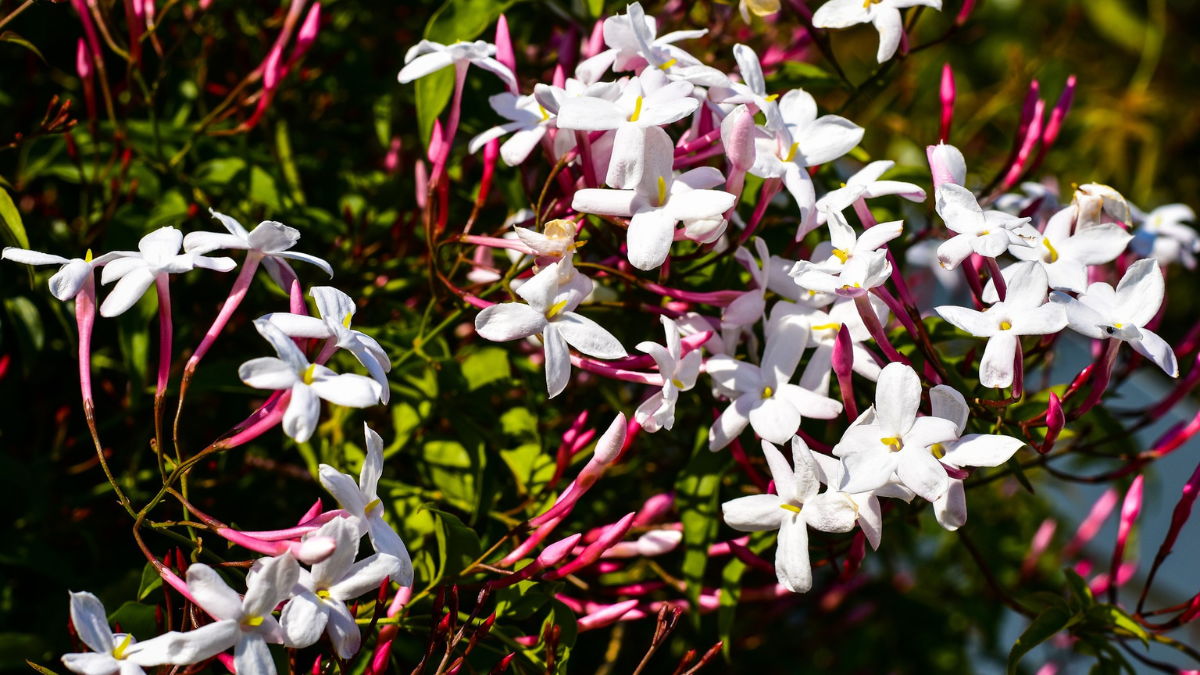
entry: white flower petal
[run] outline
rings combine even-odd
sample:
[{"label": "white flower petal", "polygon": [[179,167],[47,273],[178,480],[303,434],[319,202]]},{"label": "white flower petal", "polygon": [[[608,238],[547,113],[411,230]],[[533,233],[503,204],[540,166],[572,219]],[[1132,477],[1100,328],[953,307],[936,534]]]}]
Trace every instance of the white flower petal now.
[{"label": "white flower petal", "polygon": [[238,372],[240,379],[249,386],[260,389],[277,390],[290,388],[297,382],[297,375],[294,369],[287,363],[277,358],[271,357],[260,357],[246,362],[241,365]]},{"label": "white flower petal", "polygon": [[954,466],[995,467],[1008,461],[1025,443],[1018,439],[1002,435],[980,434],[970,434],[955,443],[943,458],[945,462]]},{"label": "white flower petal", "polygon": [[737,530],[746,532],[763,531],[771,531],[779,528],[784,516],[789,514],[780,505],[784,502],[776,495],[767,495],[752,495],[735,499],[722,504],[722,512],[725,523]]},{"label": "white flower petal", "polygon": [[100,308],[100,314],[105,317],[112,317],[120,315],[136,304],[155,281],[155,275],[143,266],[131,270],[120,279],[104,300]]},{"label": "white flower petal", "polygon": [[627,356],[626,351],[615,336],[592,320],[573,312],[565,312],[556,318],[554,325],[568,344],[585,354],[602,359],[615,359]]},{"label": "white flower petal", "polygon": [[798,514],[787,514],[779,530],[775,563],[777,578],[781,585],[796,593],[804,593],[810,590],[812,586],[811,564],[809,559],[807,526],[804,519]]},{"label": "white flower petal", "polygon": [[96,596],[88,592],[70,592],[70,613],[71,621],[81,641],[94,652],[108,653],[114,649],[113,633],[108,624],[106,613],[102,604]]},{"label": "white flower petal", "polygon": [[293,595],[282,610],[280,622],[285,635],[285,645],[291,648],[304,648],[316,644],[325,630],[328,617],[321,600],[308,589],[304,590]]},{"label": "white flower petal", "polygon": [[298,442],[305,442],[310,438],[316,427],[320,413],[320,400],[310,386],[297,382],[291,389],[292,394],[282,420],[282,427],[286,434]]},{"label": "white flower petal", "polygon": [[335,404],[350,407],[362,408],[369,407],[378,403],[381,396],[379,384],[371,378],[355,374],[345,374],[331,375],[323,374],[319,366],[309,388],[320,398]]},{"label": "white flower petal", "polygon": [[213,569],[202,563],[194,563],[187,568],[186,579],[188,590],[202,609],[217,620],[240,620],[242,613],[242,600]]},{"label": "white flower petal", "polygon": [[915,493],[928,501],[932,502],[945,493],[949,486],[949,478],[941,464],[931,453],[922,448],[905,448],[899,453],[900,459],[896,467],[896,473],[901,482]]}]

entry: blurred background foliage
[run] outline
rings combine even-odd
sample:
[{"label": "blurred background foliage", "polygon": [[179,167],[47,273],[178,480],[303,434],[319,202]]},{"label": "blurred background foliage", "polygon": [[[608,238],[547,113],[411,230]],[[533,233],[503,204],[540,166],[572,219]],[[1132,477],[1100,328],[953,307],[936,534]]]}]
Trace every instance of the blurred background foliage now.
[{"label": "blurred background foliage", "polygon": [[[566,29],[586,36],[596,16],[622,9],[620,1],[441,1],[327,0],[317,42],[280,85],[264,118],[244,131],[257,101],[238,85],[263,61],[286,13],[278,2],[166,1],[158,7],[160,53],[148,45],[136,70],[105,49],[116,120],[100,105],[90,121],[74,59],[82,28],[71,4],[38,1],[3,28],[0,45],[0,186],[11,196],[31,248],[66,255],[132,248],[143,234],[163,225],[212,230],[210,206],[249,224],[274,218],[302,230],[300,250],[328,258],[338,275],[331,283],[310,267],[299,270],[305,284],[332,283],[362,302],[354,323],[376,336],[393,357],[393,404],[359,413],[335,408],[310,443],[296,445],[276,432],[200,467],[191,483],[197,506],[242,528],[284,527],[323,493],[313,478],[319,461],[357,472],[365,419],[387,440],[389,514],[415,555],[419,591],[396,648],[396,660],[412,667],[427,644],[433,586],[457,582],[463,568],[552,498],[553,451],[572,418],[587,409],[594,427],[637,404],[640,389],[579,384],[548,404],[540,370],[509,347],[479,344],[468,327],[474,314],[430,280],[413,171],[446,81],[401,87],[395,80],[406,49],[425,35],[445,40],[491,37],[492,18],[507,8],[524,90],[551,77],[555,39]],[[911,44],[929,45],[874,77],[875,32],[867,26],[831,35],[834,52],[856,90],[845,88],[814,48],[809,65],[787,64],[768,79],[772,90],[804,85],[828,111],[839,111],[868,129],[863,147],[871,157],[894,159],[925,184],[923,145],[937,141],[938,80],[944,61],[954,66],[959,96],[952,140],[968,157],[972,183],[983,184],[1003,166],[1031,78],[1052,102],[1070,73],[1080,78],[1074,106],[1041,173],[1062,183],[1108,182],[1145,210],[1174,200],[1195,203],[1200,184],[1200,47],[1193,34],[1200,15],[1198,0],[983,0],[964,29],[948,32],[960,3],[947,0],[944,13],[921,12]],[[0,506],[0,670],[20,670],[26,657],[54,667],[68,647],[66,589],[95,591],[126,628],[151,634],[160,591],[142,583],[143,561],[97,465],[78,404],[73,317],[45,291],[46,271],[0,264]],[[725,638],[728,661],[713,668],[740,672],[877,672],[883,659],[897,672],[964,672],[1003,664],[1012,645],[1002,634],[1005,612],[958,536],[942,531],[925,508],[893,510],[883,545],[852,584],[779,604],[727,606],[710,615],[691,614],[653,664],[668,671],[683,653]],[[638,439],[635,458],[613,469],[563,532],[613,521],[651,495],[676,488],[687,536],[679,552],[601,579],[605,586],[653,578],[727,589],[771,582],[770,575],[729,560],[706,561],[706,543],[733,533],[713,517],[719,500],[742,494],[745,482],[722,456],[701,451],[709,398],[671,432]],[[116,320],[100,320],[94,342],[98,417],[110,459],[135,502],[144,501],[159,482],[149,442],[154,299]],[[576,635],[573,615],[551,597],[563,584],[521,585],[497,598],[504,620],[470,666],[487,671],[518,635],[537,633],[544,621],[564,626],[560,658],[572,649],[573,672],[630,672],[649,645],[652,620]],[[183,445],[193,452],[254,409],[263,397],[236,381],[236,364],[268,352],[248,321],[287,305],[281,293],[259,283],[196,377],[183,418]],[[1064,561],[1045,555],[1034,570],[1020,570],[1029,540],[1053,505],[1009,479],[972,490],[969,536],[1004,588],[1060,590]],[[796,13],[786,2],[777,24],[744,25],[731,5],[709,1],[646,3],[675,29],[712,26],[711,36],[690,46],[697,55],[730,72],[732,44],[790,46]],[[177,347],[189,351],[207,327],[234,278],[199,270],[174,280]],[[545,166],[524,172],[502,167],[478,222],[493,232],[515,208],[531,205],[545,175]],[[496,123],[484,97],[499,90],[492,78],[470,77],[460,141]],[[453,222],[467,217],[478,182],[479,161],[463,155],[452,171]],[[55,96],[72,102],[70,136],[37,130]],[[1197,312],[1194,298],[1172,298],[1165,336],[1178,337]],[[98,1],[118,44],[124,39],[121,3]],[[615,331],[626,345],[661,336],[616,322]],[[535,673],[545,655],[527,649],[513,667]],[[814,552],[844,553],[845,539],[814,539]],[[612,326],[623,308],[616,302],[593,311]],[[164,554],[175,542],[150,535],[150,547]],[[713,288],[732,287],[730,278],[708,277]],[[0,0],[0,17],[22,4]]]}]

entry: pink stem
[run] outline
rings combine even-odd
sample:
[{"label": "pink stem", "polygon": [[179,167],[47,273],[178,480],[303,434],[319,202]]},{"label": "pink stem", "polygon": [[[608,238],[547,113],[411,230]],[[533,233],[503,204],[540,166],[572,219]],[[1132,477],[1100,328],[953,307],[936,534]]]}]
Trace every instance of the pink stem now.
[{"label": "pink stem", "polygon": [[1003,302],[1006,298],[1007,287],[1003,276],[995,259],[990,257],[985,258],[988,268],[990,277],[996,289],[999,300]]},{"label": "pink stem", "polygon": [[439,181],[443,179],[446,167],[457,131],[461,112],[461,104],[465,81],[470,61],[459,61],[454,64],[455,70],[455,86],[446,131],[442,141],[442,149],[436,160],[432,175],[433,179]]},{"label": "pink stem", "polygon": [[231,436],[219,442],[220,447],[227,449],[237,447],[258,437],[274,426],[280,423],[290,401],[291,391],[284,391],[275,399],[273,407],[268,410],[264,408],[252,415],[253,422],[236,432]]},{"label": "pink stem", "polygon": [[863,321],[872,337],[883,352],[889,361],[898,362],[911,365],[910,361],[896,350],[892,344],[871,305],[868,296],[864,294],[855,297],[854,302]]},{"label": "pink stem", "polygon": [[1120,570],[1128,538],[1142,508],[1144,476],[1138,475],[1133,481],[1128,490],[1122,505],[1116,543],[1113,551],[1110,572],[1111,582],[1108,589],[1110,602],[1115,602]]},{"label": "pink stem", "polygon": [[941,116],[940,120],[939,139],[942,143],[948,142],[953,118],[956,93],[953,70],[949,63],[945,63],[942,71],[940,87]]},{"label": "pink stem", "polygon": [[758,196],[758,201],[751,219],[742,233],[739,240],[739,246],[747,242],[759,225],[769,204],[774,197],[782,188],[782,179],[776,178],[769,178],[763,181]]},{"label": "pink stem", "polygon": [[218,315],[206,333],[202,341],[188,361],[185,368],[185,377],[189,377],[195,370],[199,363],[209,350],[244,298],[252,281],[262,256],[258,251],[251,251],[247,256],[231,290],[229,295],[223,304]]},{"label": "pink stem", "polygon": [[91,343],[96,311],[96,297],[94,275],[89,274],[76,298],[75,312],[79,337],[78,348],[80,389],[85,411],[90,415],[94,406],[91,376]]},{"label": "pink stem", "polygon": [[155,281],[159,304],[158,312],[159,318],[159,362],[156,385],[156,399],[161,399],[165,394],[168,381],[171,362],[173,328],[171,302],[168,275],[163,271],[156,276]]},{"label": "pink stem", "polygon": [[475,235],[464,234],[459,236],[458,240],[463,243],[485,246],[493,248],[500,248],[516,250],[527,255],[536,255],[536,252],[529,248],[525,243],[518,239],[512,239]]}]

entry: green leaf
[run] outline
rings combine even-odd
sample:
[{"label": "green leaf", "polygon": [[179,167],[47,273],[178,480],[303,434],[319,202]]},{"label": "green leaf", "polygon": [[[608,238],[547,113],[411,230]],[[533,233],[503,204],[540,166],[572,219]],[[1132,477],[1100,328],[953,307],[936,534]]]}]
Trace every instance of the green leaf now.
[{"label": "green leaf", "polygon": [[429,484],[437,486],[456,507],[468,510],[475,504],[478,486],[472,453],[462,444],[456,441],[444,440],[437,440],[426,443],[423,447],[423,468],[428,475]]},{"label": "green leaf", "polygon": [[58,675],[56,672],[46,667],[27,659],[25,662],[30,668],[42,675]]},{"label": "green leaf", "polygon": [[605,0],[587,0],[587,6],[590,18],[599,19],[603,15]]},{"label": "green leaf", "polygon": [[44,63],[46,63],[46,59],[37,47],[27,40],[16,33],[11,31],[6,31],[0,34],[0,42],[8,42],[23,47],[32,52]]},{"label": "green leaf", "polygon": [[24,296],[17,296],[5,300],[4,304],[12,322],[18,329],[18,335],[25,348],[31,352],[40,352],[44,346],[45,340],[44,328],[40,314],[32,301]]},{"label": "green leaf", "polygon": [[435,533],[439,551],[438,580],[454,578],[481,554],[482,548],[478,535],[464,524],[457,516],[426,505],[425,509],[435,515],[437,522]]},{"label": "green leaf", "polygon": [[161,577],[154,565],[147,563],[143,569],[138,589],[137,598],[139,601],[144,600],[155,590],[161,587],[163,582]]},{"label": "green leaf", "polygon": [[461,365],[462,376],[466,379],[469,391],[474,391],[494,382],[507,380],[511,378],[511,369],[509,365],[507,350],[497,347],[485,347],[467,357]]},{"label": "green leaf", "polygon": [[111,624],[119,624],[122,632],[138,635],[156,635],[156,607],[136,602],[127,601],[108,617]]},{"label": "green leaf", "polygon": [[1073,570],[1068,568],[1064,570],[1067,586],[1071,593],[1072,599],[1076,601],[1075,606],[1079,609],[1087,609],[1095,605],[1094,597],[1086,581],[1077,573]]},{"label": "green leaf", "polygon": [[29,249],[29,241],[19,212],[11,197],[6,190],[0,188],[0,220],[3,224],[5,237],[21,248]]},{"label": "green leaf", "polygon": [[280,118],[276,125],[275,131],[276,149],[280,167],[292,198],[297,204],[304,205],[306,201],[297,169],[295,165],[293,153],[289,138],[286,119]]},{"label": "green leaf", "polygon": [[261,167],[253,166],[250,171],[250,199],[254,202],[265,206],[269,211],[276,212],[282,210],[283,206],[275,179]]},{"label": "green leaf", "polygon": [[1076,616],[1062,608],[1050,608],[1038,615],[1013,645],[1008,658],[1007,671],[1009,675],[1015,674],[1021,658],[1034,648],[1068,627],[1076,620]]},{"label": "green leaf", "polygon": [[1148,27],[1146,21],[1135,11],[1131,8],[1126,0],[1090,0],[1081,5],[1087,17],[1097,31],[1110,42],[1132,54],[1140,54]]},{"label": "green leaf", "polygon": [[1107,604],[1094,607],[1090,614],[1094,618],[1098,618],[1105,622],[1109,627],[1123,629],[1138,638],[1145,646],[1149,647],[1149,634],[1143,626],[1135,621],[1123,610],[1116,606]]},{"label": "green leaf", "polygon": [[[697,433],[697,440],[693,456],[676,481],[677,507],[680,513],[683,526],[684,561],[682,567],[683,577],[687,584],[686,592],[690,601],[696,606],[702,589],[704,574],[709,560],[708,549],[717,536],[719,521],[719,490],[721,478],[731,461],[729,452],[714,453],[707,450],[707,430],[702,428]],[[699,613],[690,613],[694,621],[699,621]]]}]

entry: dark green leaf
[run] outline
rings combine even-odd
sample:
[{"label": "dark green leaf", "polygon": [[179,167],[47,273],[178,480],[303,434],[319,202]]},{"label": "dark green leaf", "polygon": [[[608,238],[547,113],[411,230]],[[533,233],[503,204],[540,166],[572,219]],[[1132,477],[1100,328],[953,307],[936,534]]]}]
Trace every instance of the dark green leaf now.
[{"label": "dark green leaf", "polygon": [[21,248],[29,248],[29,240],[20,214],[11,197],[6,190],[0,188],[0,220],[3,224],[5,237]]},{"label": "dark green leaf", "polygon": [[1058,608],[1050,608],[1038,615],[1013,645],[1008,658],[1007,671],[1010,675],[1015,674],[1021,658],[1038,645],[1048,640],[1056,634],[1071,625],[1075,617],[1066,610]]}]

